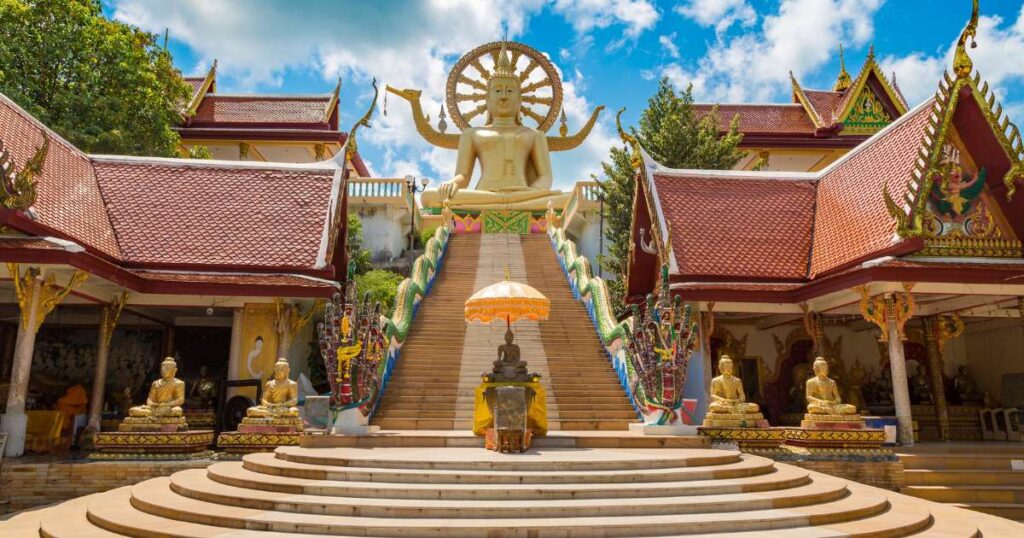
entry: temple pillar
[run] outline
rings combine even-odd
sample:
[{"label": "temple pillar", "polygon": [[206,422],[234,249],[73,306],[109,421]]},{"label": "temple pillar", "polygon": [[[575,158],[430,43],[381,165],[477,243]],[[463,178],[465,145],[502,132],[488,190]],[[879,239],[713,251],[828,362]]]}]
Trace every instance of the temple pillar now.
[{"label": "temple pillar", "polygon": [[12,364],[11,381],[5,413],[0,418],[0,431],[9,434],[4,456],[17,457],[24,453],[27,418],[25,411],[28,388],[36,335],[47,314],[76,286],[86,278],[86,274],[80,271],[75,272],[66,286],[62,290],[56,287],[53,274],[46,278],[38,268],[30,267],[22,277],[18,264],[7,263],[8,271],[13,281],[20,312],[19,324]]},{"label": "temple pillar", "polygon": [[941,321],[931,316],[923,318],[924,328],[933,400],[936,412],[936,416],[939,426],[940,441],[949,441],[951,437],[948,409],[943,378],[944,365],[942,355],[940,350],[939,333]]},{"label": "temple pillar", "polygon": [[[244,327],[244,308],[232,308],[232,321],[228,363],[228,378],[230,380],[231,372],[241,372],[239,364],[241,360],[242,348],[242,335]],[[237,393],[237,389],[233,388],[228,388],[224,396],[224,401],[228,400]]]},{"label": "temple pillar", "polygon": [[888,349],[893,389],[893,398],[901,445],[913,446],[913,426],[903,341],[905,340],[904,325],[913,314],[915,305],[911,291],[914,283],[903,283],[904,292],[887,293],[883,296],[871,296],[866,285],[856,288],[861,297],[859,306],[861,314],[866,320],[875,324],[882,331],[879,341],[888,343]]},{"label": "temple pillar", "polygon": [[903,342],[898,336],[897,323],[895,319],[889,318],[887,322],[889,326],[889,337],[888,346],[893,389],[893,398],[899,430],[900,444],[906,446],[914,445],[912,415]]},{"label": "temple pillar", "polygon": [[102,310],[97,346],[97,351],[93,382],[89,402],[89,408],[87,425],[83,434],[87,438],[100,431],[105,389],[106,375],[108,368],[109,351],[112,338],[118,319],[127,299],[127,292],[123,292],[120,296],[104,306]]}]

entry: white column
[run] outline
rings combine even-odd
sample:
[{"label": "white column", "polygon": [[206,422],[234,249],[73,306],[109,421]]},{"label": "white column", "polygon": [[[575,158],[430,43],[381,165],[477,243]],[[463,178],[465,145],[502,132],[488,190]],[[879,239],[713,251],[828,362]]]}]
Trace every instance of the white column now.
[{"label": "white column", "polygon": [[[20,318],[12,368],[10,390],[5,414],[0,417],[0,431],[7,433],[8,438],[4,455],[8,457],[18,457],[24,453],[27,419],[25,407],[36,334],[42,285],[42,275],[38,275],[29,290],[28,313]],[[19,278],[18,274],[12,277]]]},{"label": "white column", "polygon": [[914,445],[912,417],[903,342],[900,337],[899,327],[895,316],[887,316],[888,336],[888,344],[893,390],[893,398],[897,418],[899,425],[899,433],[901,444],[905,446],[910,446]]},{"label": "white column", "polygon": [[[232,372],[241,372],[239,365],[241,359],[242,347],[241,337],[242,338],[244,315],[244,308],[233,308],[233,313],[231,335],[229,352],[227,374],[227,379],[231,380]],[[225,396],[228,400],[236,394],[237,389],[230,388]]]}]

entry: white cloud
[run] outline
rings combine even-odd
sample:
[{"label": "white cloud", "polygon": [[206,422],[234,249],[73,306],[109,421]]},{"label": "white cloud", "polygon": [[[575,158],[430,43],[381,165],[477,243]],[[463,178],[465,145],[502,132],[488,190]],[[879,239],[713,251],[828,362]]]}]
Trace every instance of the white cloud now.
[{"label": "white cloud", "polygon": [[[1013,24],[1004,24],[1003,18],[996,16],[984,16],[980,18],[977,36],[978,47],[968,51],[983,79],[991,85],[1000,96],[1006,96],[1006,90],[1024,80],[1024,5]],[[949,46],[941,53],[934,55],[918,52],[903,57],[887,56],[880,61],[887,73],[893,71],[897,74],[898,84],[912,106],[934,95],[944,70],[951,70],[957,36],[953,37]],[[1004,103],[1013,120],[1024,121],[1024,103]]]},{"label": "white cloud", "polygon": [[678,58],[681,56],[678,48],[674,41],[678,33],[674,32],[668,35],[663,35],[659,36],[659,43],[668,55],[673,58]]},{"label": "white cloud", "polygon": [[753,7],[745,0],[690,0],[685,4],[676,6],[675,11],[680,14],[695,21],[699,24],[709,27],[714,26],[717,33],[723,33],[736,22],[745,27],[751,26],[757,21],[757,14]]},{"label": "white cloud", "polygon": [[790,69],[798,76],[818,69],[835,57],[840,43],[855,47],[864,46],[873,36],[873,17],[884,0],[782,0],[778,14],[765,16],[756,30],[731,36],[719,35],[693,69],[673,63],[662,67],[662,74],[681,87],[692,82],[697,99],[726,102],[768,101],[788,91]]},{"label": "white cloud", "polygon": [[[506,29],[510,38],[523,34],[531,18],[550,6],[554,12],[568,21],[579,34],[573,44],[557,54],[564,61],[583,54],[594,43],[590,30],[621,27],[623,39],[633,40],[654,26],[660,14],[649,0],[506,0],[496,3],[473,0],[450,0],[351,2],[342,7],[332,0],[307,1],[299,7],[289,2],[266,2],[186,0],[161,4],[144,0],[110,0],[114,18],[158,34],[168,27],[172,38],[192,48],[202,69],[218,58],[221,91],[253,91],[280,86],[289,72],[312,71],[323,77],[325,93],[339,76],[342,80],[343,127],[367,107],[370,95],[369,79],[376,76],[382,94],[372,128],[360,132],[361,152],[383,176],[403,176],[410,173],[434,182],[447,180],[453,172],[455,152],[430,146],[417,135],[406,102],[392,95],[388,97],[388,115],[383,114],[384,85],[423,89],[422,106],[436,124],[448,70],[459,56],[479,45],[500,38]],[[610,133],[608,119],[598,125],[582,148],[555,156],[556,181],[561,188],[588,176],[606,155]],[[565,82],[565,108],[572,131],[582,126],[592,106],[583,94],[578,75],[575,82]]]},{"label": "white cloud", "polygon": [[561,14],[570,22],[577,33],[583,34],[595,29],[606,28],[615,24],[625,25],[624,38],[635,39],[645,31],[653,27],[660,15],[655,6],[648,0],[554,0],[554,11]]}]

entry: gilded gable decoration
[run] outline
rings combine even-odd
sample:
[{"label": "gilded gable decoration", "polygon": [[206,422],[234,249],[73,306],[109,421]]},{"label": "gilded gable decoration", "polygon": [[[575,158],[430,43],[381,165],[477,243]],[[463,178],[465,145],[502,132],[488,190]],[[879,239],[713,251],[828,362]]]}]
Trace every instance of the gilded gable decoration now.
[{"label": "gilded gable decoration", "polygon": [[12,157],[2,141],[0,141],[0,204],[3,208],[27,211],[31,217],[33,213],[32,207],[35,203],[37,198],[37,177],[42,171],[49,148],[50,141],[48,137],[44,135],[43,142],[32,157],[28,159],[20,171],[15,171]]},{"label": "gilded gable decoration", "polygon": [[936,94],[929,125],[921,141],[916,167],[908,184],[908,192],[903,200],[894,200],[886,186],[883,190],[886,205],[897,225],[897,234],[904,238],[925,238],[925,246],[920,255],[1007,257],[1021,257],[1021,242],[1006,223],[995,197],[985,188],[988,170],[984,163],[975,163],[965,149],[953,124],[954,115],[963,94],[968,91],[973,97],[1010,162],[1010,169],[1002,179],[1007,188],[1007,200],[1012,199],[1018,182],[1024,180],[1024,141],[1017,126],[1011,122],[978,72],[973,70],[973,63],[966,51],[969,39],[973,43],[977,25],[978,5],[975,0],[973,16],[959,39],[953,67],[955,79],[946,72]]}]

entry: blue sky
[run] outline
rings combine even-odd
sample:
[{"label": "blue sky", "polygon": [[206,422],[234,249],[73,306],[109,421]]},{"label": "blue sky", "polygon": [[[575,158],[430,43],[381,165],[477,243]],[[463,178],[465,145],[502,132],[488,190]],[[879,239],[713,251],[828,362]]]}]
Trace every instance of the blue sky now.
[{"label": "blue sky", "polygon": [[[511,0],[491,3],[480,0],[275,1],[271,0],[103,0],[107,15],[159,34],[168,28],[176,63],[186,75],[204,71],[218,58],[218,92],[325,93],[342,78],[342,127],[346,130],[368,105],[371,76],[392,86],[422,88],[424,109],[436,116],[449,67],[465,52],[482,43],[500,38],[503,32],[548,54],[564,76],[569,124],[575,131],[598,103],[610,108],[587,142],[575,151],[554,155],[556,186],[566,187],[597,172],[610,144],[616,143],[612,111],[627,106],[626,121],[633,123],[662,75],[679,85],[693,84],[698,102],[788,102],[790,69],[805,87],[829,88],[838,72],[838,46],[845,44],[847,66],[855,76],[872,43],[886,72],[893,72],[912,105],[930,96],[951,60],[951,48],[970,15],[970,0]],[[995,88],[1015,121],[1024,123],[1024,7],[1020,0],[982,0],[978,48],[971,51],[977,66]],[[389,98],[388,117],[378,115],[360,142],[360,152],[378,176],[403,176],[409,173],[436,181],[447,180],[454,168],[454,153],[429,146],[416,135],[405,102]]]}]

